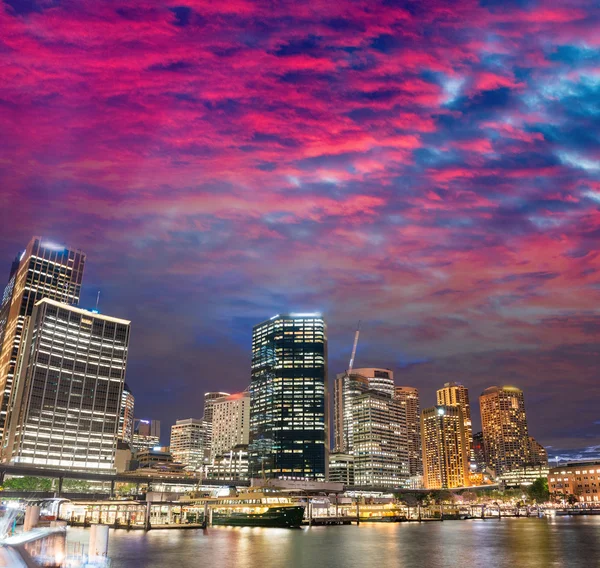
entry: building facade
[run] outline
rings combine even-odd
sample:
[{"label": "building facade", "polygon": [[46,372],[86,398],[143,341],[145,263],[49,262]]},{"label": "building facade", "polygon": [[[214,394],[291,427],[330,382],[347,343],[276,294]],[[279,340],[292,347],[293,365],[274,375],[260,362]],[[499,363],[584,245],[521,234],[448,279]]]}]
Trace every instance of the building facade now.
[{"label": "building facade", "polygon": [[548,486],[551,496],[557,499],[563,499],[567,500],[570,496],[574,496],[578,502],[583,503],[595,504],[598,503],[600,494],[600,461],[587,461],[567,463],[550,469],[548,475]]},{"label": "building facade", "polygon": [[122,392],[120,410],[118,432],[118,438],[127,444],[131,447],[133,441],[134,419],[134,409],[135,399],[130,389],[127,384],[125,384]]},{"label": "building facade", "polygon": [[423,472],[422,458],[421,439],[420,401],[418,389],[407,386],[396,386],[394,397],[404,406],[406,415],[407,438],[409,473],[410,477],[422,476]]},{"label": "building facade", "polygon": [[409,476],[407,428],[406,429],[406,409],[399,401],[385,393],[372,390],[368,390],[354,398],[352,402],[352,418],[354,427],[353,438],[354,472],[354,481],[356,486],[396,487],[404,486]]},{"label": "building facade", "polygon": [[468,390],[464,385],[454,382],[447,382],[442,389],[437,390],[437,405],[442,406],[459,406],[463,415],[465,436],[470,460],[474,461],[473,444],[473,439],[471,413]]},{"label": "building facade", "polygon": [[143,449],[160,446],[160,420],[140,419],[134,419],[134,426],[132,440],[132,447],[134,451],[139,451]]},{"label": "building facade", "polygon": [[13,401],[13,388],[22,337],[25,330],[25,318],[30,317],[37,302],[43,298],[47,298],[71,305],[78,305],[86,257],[82,251],[59,246],[45,241],[35,236],[29,243],[24,251],[12,265],[9,281],[4,291],[0,308],[0,436],[3,436],[10,407]]},{"label": "building facade", "polygon": [[487,467],[487,461],[485,455],[483,432],[478,432],[473,435],[473,455],[474,459],[473,463],[475,467],[475,472],[482,473],[486,471]]},{"label": "building facade", "polygon": [[532,466],[537,466],[548,467],[548,455],[547,451],[540,443],[536,441],[533,437],[529,436],[529,457],[528,464]]},{"label": "building facade", "polygon": [[9,447],[12,463],[81,470],[113,470],[118,430],[120,402],[124,383],[128,351],[130,327],[129,321],[93,313],[52,300],[44,299],[36,304],[28,326],[9,430]]},{"label": "building facade", "polygon": [[206,428],[206,424],[204,420],[190,418],[190,419],[177,420],[175,424],[171,427],[170,446],[170,451],[175,462],[183,464],[187,470],[194,471],[200,470],[207,464],[206,455],[206,447],[207,443]]},{"label": "building facade", "polygon": [[354,473],[354,456],[350,454],[338,453],[330,453],[329,458],[329,477],[328,481],[334,483],[341,483],[346,486],[352,486],[355,484]]},{"label": "building facade", "polygon": [[212,407],[212,429],[211,452],[211,462],[219,456],[230,453],[237,446],[248,446],[249,442],[250,410],[250,392],[243,392],[230,395],[214,400]]},{"label": "building facade", "polygon": [[341,453],[353,453],[352,437],[353,433],[352,410],[352,400],[361,393],[370,390],[383,393],[391,397],[394,397],[394,379],[392,370],[380,368],[359,368],[353,370],[351,374],[345,373],[338,374],[334,382],[334,452]]},{"label": "building facade", "polygon": [[521,469],[530,462],[530,446],[524,402],[523,390],[510,386],[499,387],[495,386],[485,390],[480,397],[480,404],[482,428],[486,460],[489,468],[494,471],[497,477],[515,469]]},{"label": "building facade", "polygon": [[448,489],[469,486],[469,466],[467,442],[464,427],[464,421],[461,408],[457,406],[445,406],[440,405],[423,410],[421,417],[421,423],[423,462],[423,482],[426,489]]},{"label": "building facade", "polygon": [[287,315],[277,315],[253,328],[252,343],[251,398],[249,459],[251,476],[272,478],[287,477],[320,480],[327,479],[329,438],[328,427],[327,379],[327,334],[325,320],[318,314],[291,314]]},{"label": "building facade", "polygon": [[237,445],[229,451],[216,457],[207,467],[207,478],[224,481],[247,480],[249,475],[248,468],[248,445]]}]

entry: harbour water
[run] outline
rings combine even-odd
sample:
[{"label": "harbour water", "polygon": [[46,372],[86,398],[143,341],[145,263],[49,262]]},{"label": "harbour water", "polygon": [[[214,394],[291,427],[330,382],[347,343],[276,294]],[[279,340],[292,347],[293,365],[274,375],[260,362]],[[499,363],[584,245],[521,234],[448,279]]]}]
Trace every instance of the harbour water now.
[{"label": "harbour water", "polygon": [[[600,561],[600,517],[562,517],[545,519],[522,518],[414,523],[364,523],[359,526],[316,527],[300,529],[242,528],[213,527],[206,530],[153,530],[146,533],[139,531],[111,530],[109,548],[113,568],[196,568],[202,566],[213,568],[363,568],[367,566],[375,568],[544,568],[559,567],[573,568],[597,566]],[[69,542],[87,542],[89,537],[86,529],[72,528],[69,532]]]}]

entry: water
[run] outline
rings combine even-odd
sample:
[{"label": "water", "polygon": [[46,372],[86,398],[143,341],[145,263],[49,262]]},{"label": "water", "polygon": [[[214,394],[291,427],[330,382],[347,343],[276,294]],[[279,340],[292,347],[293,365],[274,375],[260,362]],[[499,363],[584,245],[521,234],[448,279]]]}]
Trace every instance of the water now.
[{"label": "water", "polygon": [[[600,564],[600,517],[481,520],[390,524],[364,523],[359,526],[317,527],[293,530],[285,529],[239,528],[216,527],[206,530],[154,530],[147,533],[139,531],[111,530],[109,550],[113,568],[286,568],[419,568],[451,568],[455,567],[508,568],[592,567]],[[87,541],[90,532],[83,529],[69,529],[69,541]]]}]

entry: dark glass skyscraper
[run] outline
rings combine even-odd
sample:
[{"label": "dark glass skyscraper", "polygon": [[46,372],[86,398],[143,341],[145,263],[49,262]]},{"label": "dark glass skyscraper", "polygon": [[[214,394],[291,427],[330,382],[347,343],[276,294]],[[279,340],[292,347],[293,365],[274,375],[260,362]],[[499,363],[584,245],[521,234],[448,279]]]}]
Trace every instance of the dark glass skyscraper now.
[{"label": "dark glass skyscraper", "polygon": [[252,347],[251,403],[250,420],[250,468],[252,476],[274,478],[285,477],[323,480],[327,479],[328,456],[327,351],[327,338],[325,320],[318,314],[291,314],[287,315],[277,315],[253,328]]},{"label": "dark glass skyscraper", "polygon": [[34,237],[20,256],[13,263],[8,283],[4,291],[0,308],[0,436],[4,433],[5,424],[10,407],[17,362],[26,318],[31,316],[35,305],[39,300],[46,298],[72,305],[78,305],[86,255],[79,250],[74,250],[47,242],[38,237]]}]

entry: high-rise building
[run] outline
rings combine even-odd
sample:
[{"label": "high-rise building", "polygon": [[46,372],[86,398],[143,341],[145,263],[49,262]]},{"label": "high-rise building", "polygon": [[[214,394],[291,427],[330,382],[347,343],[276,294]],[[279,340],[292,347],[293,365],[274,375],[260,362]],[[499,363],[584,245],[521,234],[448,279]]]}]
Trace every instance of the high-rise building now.
[{"label": "high-rise building", "polygon": [[498,476],[516,469],[520,469],[529,462],[529,451],[530,447],[524,401],[523,391],[515,387],[509,386],[498,387],[494,386],[485,390],[480,397],[480,407],[485,453],[488,465]]},{"label": "high-rise building", "polygon": [[134,418],[134,406],[135,400],[131,390],[126,383],[122,391],[120,408],[118,432],[118,438],[130,446],[131,446],[133,440]]},{"label": "high-rise building", "polygon": [[265,476],[270,478],[287,477],[323,480],[327,478],[328,456],[327,351],[326,324],[319,314],[306,313],[302,314],[277,315],[253,328],[252,351],[250,434],[249,454],[251,475],[257,477]]},{"label": "high-rise building", "polygon": [[420,413],[420,402],[418,389],[407,386],[396,386],[394,397],[404,406],[406,415],[408,453],[409,473],[411,477],[422,475],[423,471],[422,460],[421,439],[420,424],[421,426]]},{"label": "high-rise building", "polygon": [[538,442],[533,437],[529,436],[529,456],[528,465],[533,466],[548,466],[548,454],[546,449]]},{"label": "high-rise building", "polygon": [[440,489],[464,487],[469,485],[469,466],[467,442],[464,427],[464,418],[460,406],[447,406],[439,405],[423,410],[421,417],[421,424],[423,463],[423,482],[426,489]]},{"label": "high-rise building", "polygon": [[160,421],[156,420],[142,419],[134,419],[134,425],[132,441],[132,446],[133,450],[138,451],[147,448],[152,448],[160,445]]},{"label": "high-rise building", "polygon": [[483,432],[478,432],[473,435],[473,448],[475,471],[479,473],[483,473],[487,467],[487,461],[485,455]]},{"label": "high-rise building", "polygon": [[468,390],[464,385],[454,382],[447,382],[442,389],[437,390],[437,404],[441,406],[459,406],[462,412],[464,423],[464,428],[470,460],[474,458],[472,452],[473,440],[471,415]]},{"label": "high-rise building", "polygon": [[124,382],[128,350],[130,327],[129,321],[90,312],[49,299],[44,299],[36,303],[26,332],[15,396],[14,409],[11,414],[8,442],[12,462],[59,468],[113,470],[117,440],[120,403]]},{"label": "high-rise building", "polygon": [[71,305],[78,305],[86,255],[79,250],[75,250],[47,242],[38,237],[34,237],[12,265],[9,281],[4,291],[0,308],[0,436],[3,436],[11,401],[16,369],[26,318],[32,315],[35,304],[44,297]]},{"label": "high-rise building", "polygon": [[330,453],[329,458],[329,482],[340,483],[351,486],[355,484],[354,473],[354,456],[350,454],[340,453]]},{"label": "high-rise building", "polygon": [[201,470],[206,463],[205,457],[206,451],[206,424],[204,420],[190,418],[190,419],[177,420],[175,425],[171,426],[170,449],[174,461],[184,464],[186,469],[193,471]]},{"label": "high-rise building", "polygon": [[227,392],[217,391],[207,392],[204,395],[204,402],[203,419],[211,424],[213,420],[213,406],[214,402],[230,395],[231,394]]},{"label": "high-rise building", "polygon": [[352,402],[353,398],[366,390],[371,390],[385,394],[391,397],[394,396],[394,382],[393,373],[390,369],[374,368],[359,368],[353,370],[351,374],[343,373],[337,375],[334,384],[334,452],[343,453],[353,453],[352,437],[353,433],[352,410]]},{"label": "high-rise building", "polygon": [[249,442],[250,404],[250,392],[243,392],[226,396],[215,400],[212,404],[213,413],[212,420],[211,461],[222,455],[227,454],[237,446],[247,446]]},{"label": "high-rise building", "polygon": [[368,390],[354,397],[352,403],[354,474],[355,485],[385,487],[399,487],[404,485],[409,475],[407,430],[406,423],[406,409],[401,402],[385,393],[372,390]]}]

